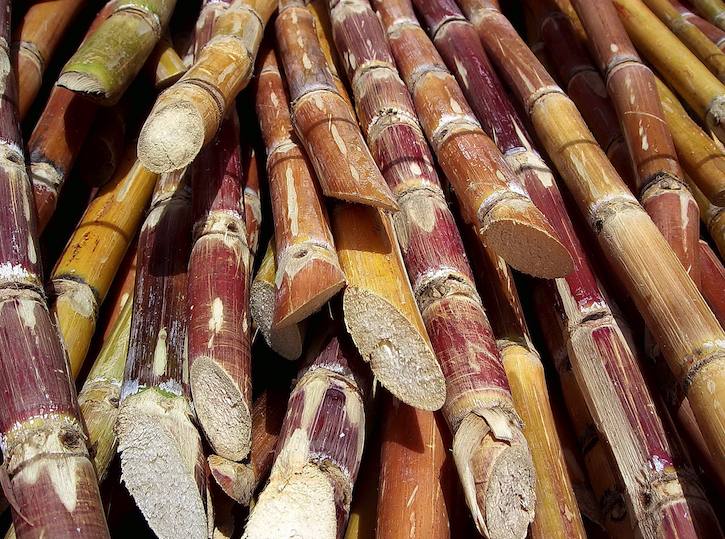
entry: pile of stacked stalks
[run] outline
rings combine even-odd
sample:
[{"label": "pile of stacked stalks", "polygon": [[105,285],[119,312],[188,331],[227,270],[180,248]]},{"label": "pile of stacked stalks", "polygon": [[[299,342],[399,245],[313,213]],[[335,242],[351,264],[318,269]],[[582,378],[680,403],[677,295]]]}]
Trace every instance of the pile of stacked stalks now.
[{"label": "pile of stacked stalks", "polygon": [[7,210],[0,212],[0,430],[5,537],[327,539],[724,538],[725,504],[725,3],[721,0],[479,0],[53,0],[12,3],[0,0],[0,193]]}]

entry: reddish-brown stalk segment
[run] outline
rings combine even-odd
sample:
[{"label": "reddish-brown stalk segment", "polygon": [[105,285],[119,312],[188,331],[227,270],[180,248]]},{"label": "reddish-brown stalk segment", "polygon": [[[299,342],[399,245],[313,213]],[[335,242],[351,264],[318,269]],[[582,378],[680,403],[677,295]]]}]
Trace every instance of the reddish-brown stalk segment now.
[{"label": "reddish-brown stalk segment", "polygon": [[347,523],[352,492],[360,465],[366,434],[365,408],[372,381],[369,370],[362,361],[339,322],[323,320],[331,329],[322,332],[310,349],[307,361],[300,369],[297,382],[290,396],[269,480],[250,515],[243,538],[294,537],[301,539],[341,539]]},{"label": "reddish-brown stalk segment", "polygon": [[68,29],[89,2],[86,0],[53,0],[32,3],[25,14],[21,23],[13,34],[11,46],[11,63],[15,67],[18,84],[18,118],[22,121],[41,88],[46,66],[49,65],[56,50]]},{"label": "reddish-brown stalk segment", "polygon": [[95,331],[99,308],[103,302],[127,250],[142,222],[158,176],[143,169],[135,154],[135,142],[127,146],[122,163],[112,181],[100,190],[88,208],[55,266],[46,285],[49,295],[51,311],[55,317],[66,346],[72,374],[77,378],[82,366]]},{"label": "reddish-brown stalk segment", "polygon": [[189,262],[188,302],[189,308],[188,346],[190,383],[196,412],[207,439],[217,454],[234,461],[242,460],[249,452],[251,441],[251,324],[249,301],[251,274],[243,205],[240,128],[235,108],[231,107],[216,139],[204,148],[192,165],[192,192],[194,231],[194,241]]},{"label": "reddish-brown stalk segment", "polygon": [[313,15],[298,0],[290,0],[282,3],[276,23],[277,48],[289,87],[293,124],[301,142],[305,147],[323,192],[326,196],[375,206],[390,210],[397,210],[398,206],[373,159],[360,131],[353,113],[345,99],[340,95],[316,33]]},{"label": "reddish-brown stalk segment", "polygon": [[725,269],[722,262],[717,256],[707,242],[700,240],[699,245],[700,259],[702,266],[702,289],[703,295],[721,324],[725,326],[725,298],[722,293],[725,288]]},{"label": "reddish-brown stalk segment", "polygon": [[26,173],[17,111],[16,82],[9,55],[10,21],[10,2],[1,2],[0,7],[0,62],[5,66],[0,77],[0,144],[3,148],[0,163],[0,198],[7,208],[0,215],[0,313],[2,320],[0,331],[0,427],[3,456],[3,488],[12,504],[14,524],[19,538],[59,537],[66,538],[82,536],[104,538],[110,537],[98,488],[96,476],[88,450],[86,429],[81,419],[74,387],[67,365],[64,348],[50,316],[42,287],[42,269],[31,184]]},{"label": "reddish-brown stalk segment", "polygon": [[725,148],[713,141],[689,115],[674,95],[661,80],[657,79],[657,88],[668,125],[674,141],[678,156],[684,170],[710,202],[716,205],[725,205]]},{"label": "reddish-brown stalk segment", "polygon": [[[356,98],[359,117],[374,157],[402,208],[395,218],[396,234],[427,331],[443,337],[430,340],[445,372],[447,399],[443,411],[455,435],[454,444],[467,436],[484,436],[493,431],[480,455],[475,447],[468,454],[456,453],[462,479],[466,482],[467,501],[481,530],[493,536],[507,533],[524,534],[531,519],[529,500],[533,505],[532,475],[527,447],[509,443],[518,438],[519,422],[513,411],[512,399],[490,328],[477,295],[460,236],[443,194],[411,97],[396,70],[392,54],[378,19],[366,1],[344,0],[330,3],[334,38],[343,59]],[[488,483],[491,473],[510,459],[522,468],[516,479],[500,476]],[[470,416],[477,417],[475,434],[458,428]],[[448,323],[443,312],[456,311],[455,322]],[[472,472],[471,462],[482,459],[486,464]],[[500,490],[508,494],[499,497]]]},{"label": "reddish-brown stalk segment", "polygon": [[675,35],[639,0],[613,0],[626,31],[638,51],[660,74],[691,107],[700,118],[721,140],[725,139],[725,84],[719,81]]},{"label": "reddish-brown stalk segment", "polygon": [[285,390],[266,389],[254,402],[252,412],[252,424],[251,447],[248,459],[241,463],[234,462],[215,455],[210,455],[208,459],[211,475],[228,496],[243,505],[249,505],[255,492],[267,477],[271,469],[274,458],[274,454],[286,409],[289,392]]},{"label": "reddish-brown stalk segment", "polygon": [[699,222],[697,218],[697,206],[683,178],[670,132],[665,120],[653,73],[640,59],[610,0],[571,0],[589,36],[590,47],[601,72],[605,74],[607,90],[616,110],[635,170],[638,196],[643,206],[665,238],[694,282],[699,284],[699,259],[697,245],[699,238]]},{"label": "reddish-brown stalk segment", "polygon": [[389,395],[385,395],[383,406],[382,446],[379,456],[380,464],[376,539],[451,539],[451,518],[454,508],[448,506],[453,495],[455,475],[454,464],[447,452],[452,442],[447,426],[438,413],[422,411],[406,405]]},{"label": "reddish-brown stalk segment", "polygon": [[260,54],[261,66],[259,71],[255,104],[267,152],[267,170],[274,223],[277,271],[275,281],[274,328],[278,330],[299,322],[317,311],[342,289],[346,282],[337,257],[323,197],[304,149],[294,133],[289,111],[289,102],[274,50],[268,49]]},{"label": "reddish-brown stalk segment", "polygon": [[698,188],[689,176],[685,175],[687,180],[700,209],[700,218],[707,229],[721,257],[725,257],[725,208],[718,206],[712,204],[707,198]]},{"label": "reddish-brown stalk segment", "polygon": [[725,31],[722,30],[694,13],[689,9],[676,0],[668,0],[685,19],[696,27],[714,43],[718,46],[719,49],[725,51]]},{"label": "reddish-brown stalk segment", "polygon": [[205,464],[199,433],[193,423],[190,402],[189,371],[185,348],[187,329],[187,267],[190,251],[192,219],[188,176],[183,170],[159,177],[151,208],[140,232],[131,335],[121,394],[117,431],[123,481],[154,532],[162,538],[183,536],[202,539],[207,537],[207,519],[205,507]]},{"label": "reddish-brown stalk segment", "polygon": [[228,8],[215,20],[212,38],[204,46],[193,64],[181,79],[159,96],[139,135],[139,156],[149,170],[164,172],[180,168],[189,164],[199,152],[202,146],[210,142],[219,129],[227,109],[252,77],[256,55],[263,35],[265,25],[277,7],[277,0],[234,0]]},{"label": "reddish-brown stalk segment", "polygon": [[379,8],[399,71],[413,98],[418,116],[439,162],[461,201],[464,218],[480,228],[488,244],[513,267],[530,274],[548,278],[561,277],[571,271],[571,259],[546,220],[532,203],[494,143],[484,132],[472,112],[453,76],[447,70],[434,46],[418,23],[411,6],[399,6],[381,2]]},{"label": "reddish-brown stalk segment", "polygon": [[297,360],[302,354],[305,335],[306,323],[294,324],[278,330],[273,327],[273,320],[275,300],[275,286],[276,266],[275,243],[273,237],[267,247],[263,259],[251,285],[250,307],[252,316],[269,347],[284,358],[290,360]]},{"label": "reddish-brown stalk segment", "polygon": [[349,282],[343,296],[345,324],[362,356],[369,363],[379,382],[403,402],[424,410],[438,410],[446,401],[446,385],[442,371],[433,351],[406,272],[390,216],[381,210],[368,206],[339,203],[332,212],[331,223],[337,245],[339,260]]},{"label": "reddish-brown stalk segment", "polygon": [[461,4],[469,19],[476,25],[487,52],[506,79],[515,96],[528,112],[541,140],[587,219],[609,261],[633,298],[659,345],[669,365],[688,397],[711,451],[719,459],[718,467],[725,468],[725,395],[725,352],[721,343],[725,342],[725,333],[662,236],[628,191],[591,135],[573,104],[544,70],[507,20],[486,0],[461,0]]}]

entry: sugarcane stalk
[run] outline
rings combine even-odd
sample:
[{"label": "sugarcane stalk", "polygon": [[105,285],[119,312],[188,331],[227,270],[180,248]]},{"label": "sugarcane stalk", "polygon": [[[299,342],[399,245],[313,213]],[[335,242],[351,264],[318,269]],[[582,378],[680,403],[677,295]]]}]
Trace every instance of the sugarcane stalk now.
[{"label": "sugarcane stalk", "polygon": [[33,3],[23,17],[22,22],[13,34],[11,46],[11,61],[15,68],[18,81],[18,118],[22,121],[41,88],[46,66],[50,64],[56,50],[70,26],[81,13],[88,3],[88,0],[53,0]]},{"label": "sugarcane stalk", "polygon": [[610,0],[584,2],[573,0],[573,4],[590,38],[590,43],[600,70],[605,76],[607,89],[617,113],[634,166],[638,196],[643,206],[665,238],[694,282],[699,284],[699,258],[697,251],[699,232],[696,203],[683,179],[672,138],[666,122],[656,87],[655,75],[640,59]]},{"label": "sugarcane stalk", "polygon": [[267,172],[274,223],[276,252],[275,298],[273,327],[278,330],[301,321],[317,311],[347,283],[339,263],[324,201],[309,160],[293,129],[286,90],[274,50],[269,48],[260,54],[261,66],[259,71],[255,104],[267,152]]},{"label": "sugarcane stalk", "polygon": [[176,5],[176,0],[153,0],[116,2],[112,0],[115,4],[114,10],[92,35],[87,37],[76,52],[65,65],[59,77],[57,84],[103,105],[112,105],[118,102],[144,64],[164,32]]},{"label": "sugarcane stalk", "polygon": [[725,205],[725,150],[713,141],[689,115],[679,101],[664,83],[657,79],[657,88],[661,101],[666,120],[673,138],[679,159],[683,169],[696,184],[702,193],[715,205]]},{"label": "sugarcane stalk", "polygon": [[307,360],[300,370],[297,383],[290,396],[269,481],[251,512],[243,537],[247,539],[275,536],[282,537],[293,536],[312,539],[338,539],[343,536],[347,522],[352,492],[361,462],[366,435],[366,416],[365,409],[371,386],[370,372],[343,331],[341,323],[334,323],[333,327],[320,335],[310,350]]},{"label": "sugarcane stalk", "polygon": [[686,175],[686,178],[700,209],[700,218],[710,235],[721,257],[725,256],[725,208],[712,204],[708,199],[698,188],[693,180]]},{"label": "sugarcane stalk", "polygon": [[26,172],[16,104],[16,82],[9,55],[10,23],[10,2],[0,4],[0,56],[5,67],[0,78],[2,105],[0,109],[0,138],[3,148],[3,158],[0,162],[0,190],[7,209],[0,216],[0,228],[3,232],[0,244],[0,311],[3,320],[0,335],[0,355],[3,359],[0,366],[0,431],[2,438],[4,488],[13,508],[14,524],[19,538],[88,536],[110,538],[92,462],[87,447],[87,433],[82,421],[63,346],[50,317],[42,286],[43,280],[35,212],[33,211],[32,188]]},{"label": "sugarcane stalk", "polygon": [[402,403],[390,395],[385,395],[383,407],[382,446],[379,456],[380,464],[376,539],[449,539],[451,535],[451,514],[454,509],[446,504],[453,494],[455,474],[452,463],[446,458],[451,442],[448,427],[438,413],[418,410]]},{"label": "sugarcane stalk", "polygon": [[697,11],[710,22],[719,28],[725,31],[725,4],[720,0],[691,0]]},{"label": "sugarcane stalk", "polygon": [[95,361],[78,396],[80,409],[89,432],[89,442],[99,483],[105,479],[111,461],[116,454],[117,440],[114,429],[118,413],[118,407],[131,329],[132,295],[125,303],[111,331]]},{"label": "sugarcane stalk", "polygon": [[696,27],[714,43],[715,43],[718,48],[725,51],[725,32],[711,23],[702,18],[683,5],[677,0],[668,0],[671,4],[685,19]]},{"label": "sugarcane stalk", "polygon": [[[633,298],[677,379],[689,399],[709,447],[718,460],[718,468],[725,466],[725,409],[720,404],[720,388],[724,389],[722,343],[725,334],[693,283],[660,233],[628,191],[591,135],[573,104],[548,76],[505,18],[485,0],[462,0],[461,5],[468,18],[474,23],[489,55],[504,76],[517,99],[524,105],[545,148],[553,160],[611,264]],[[546,120],[553,117],[559,119],[555,124]]]},{"label": "sugarcane stalk", "polygon": [[174,48],[168,27],[161,38],[156,44],[144,66],[145,71],[148,77],[152,82],[155,90],[160,91],[165,89],[173,84],[180,79],[186,71],[186,66]]},{"label": "sugarcane stalk", "polygon": [[[410,7],[382,4],[380,10],[398,68],[412,96],[419,119],[443,170],[459,197],[463,209],[464,219],[480,228],[488,244],[513,267],[529,274],[550,278],[560,277],[571,271],[570,257],[543,216],[532,203],[494,143],[485,133],[473,114],[453,76],[445,69],[443,61],[419,24]],[[397,15],[387,15],[388,11]]]},{"label": "sugarcane stalk", "polygon": [[[469,451],[456,454],[460,474],[466,485],[467,502],[475,517],[477,525],[484,533],[501,534],[501,521],[515,522],[513,534],[524,533],[531,519],[529,501],[533,502],[532,470],[527,448],[518,444],[520,436],[518,418],[513,411],[513,403],[490,328],[477,295],[460,236],[445,200],[421,126],[417,122],[413,102],[395,67],[395,63],[382,28],[367,2],[345,0],[330,3],[334,38],[345,64],[348,79],[352,81],[362,127],[374,156],[402,209],[395,217],[396,234],[427,332],[441,336],[431,342],[445,374],[447,399],[443,409],[454,435],[454,444],[471,436],[485,437],[489,431],[494,431],[482,448],[468,447]],[[500,476],[488,481],[509,458],[522,468],[519,478],[512,480]],[[509,504],[511,497],[497,498],[498,489],[516,493],[517,502]],[[469,430],[458,428],[471,415],[480,420],[467,422]],[[486,463],[473,471],[471,463],[478,459]]]},{"label": "sugarcane stalk", "polygon": [[97,195],[89,206],[52,271],[46,287],[49,296],[51,312],[56,319],[66,345],[72,374],[76,378],[81,369],[96,328],[99,309],[105,298],[127,250],[143,220],[158,176],[145,170],[136,157],[134,143],[128,145],[121,164],[113,179]]},{"label": "sugarcane stalk", "polygon": [[354,111],[354,106],[350,99],[349,81],[343,81],[341,74],[344,78],[345,69],[339,54],[335,47],[331,23],[326,0],[306,0],[308,10],[313,14],[317,35],[331,73],[339,92]]},{"label": "sugarcane stalk", "polygon": [[125,147],[126,131],[131,110],[131,101],[123,99],[113,106],[100,108],[92,126],[85,138],[77,159],[75,170],[78,175],[86,184],[96,187],[102,186],[110,180],[118,165]]},{"label": "sugarcane stalk", "polygon": [[[371,420],[373,424],[365,449],[355,489],[344,539],[375,539],[377,528],[377,524],[379,480],[381,467],[381,451],[382,437],[381,432],[382,428],[378,412]],[[326,14],[328,6],[323,6]]]},{"label": "sugarcane stalk", "polygon": [[631,40],[639,52],[660,74],[691,107],[700,118],[721,141],[725,136],[725,129],[720,125],[724,118],[725,84],[718,80],[676,36],[639,0],[614,0],[615,6]]},{"label": "sugarcane stalk", "polygon": [[248,458],[243,462],[234,462],[217,455],[209,455],[208,460],[211,475],[226,494],[238,503],[246,506],[250,505],[253,495],[266,479],[272,467],[275,450],[281,429],[286,409],[289,392],[285,390],[266,389],[254,402],[252,412],[252,424],[251,449]]},{"label": "sugarcane stalk", "polygon": [[238,94],[248,83],[252,75],[256,56],[266,23],[277,6],[277,0],[234,0],[228,8],[217,18],[210,41],[204,45],[194,63],[180,80],[159,96],[141,131],[139,138],[139,155],[148,170],[163,172],[180,168],[189,164],[199,152],[202,146],[210,142],[220,127],[225,113]]},{"label": "sugarcane stalk", "polygon": [[240,129],[236,111],[231,107],[216,140],[204,148],[192,165],[192,195],[194,219],[194,239],[189,266],[189,319],[188,340],[190,384],[197,416],[209,443],[217,454],[234,461],[242,460],[248,453],[251,445],[251,390],[251,324],[249,301],[251,275],[244,217]]},{"label": "sugarcane stalk", "polygon": [[324,194],[329,197],[381,207],[390,210],[397,210],[398,206],[374,161],[360,131],[353,113],[344,97],[340,94],[327,62],[316,32],[313,14],[300,2],[291,0],[283,2],[275,26],[277,40],[276,45],[289,88],[293,124],[300,141],[305,148]]},{"label": "sugarcane stalk", "polygon": [[192,421],[193,413],[190,405],[189,370],[185,349],[187,318],[187,267],[190,251],[192,219],[188,175],[182,170],[160,176],[149,213],[140,232],[137,270],[129,351],[125,367],[117,425],[118,447],[121,457],[121,477],[155,534],[162,538],[183,536],[198,538],[207,538],[207,518],[205,504],[205,464],[199,433]]},{"label": "sugarcane stalk", "polygon": [[369,363],[378,381],[403,402],[425,410],[437,410],[443,405],[446,397],[446,388],[441,367],[434,354],[412,291],[397,242],[391,219],[388,215],[373,207],[340,203],[334,209],[330,218],[341,265],[349,283],[343,295],[345,324],[363,358]]},{"label": "sugarcane stalk", "polygon": [[275,300],[275,294],[276,258],[274,237],[268,244],[264,257],[252,283],[250,294],[250,307],[252,316],[269,347],[283,357],[289,360],[295,360],[301,356],[303,349],[306,323],[294,324],[281,329],[274,328],[273,323]]},{"label": "sugarcane stalk", "polygon": [[707,301],[721,325],[725,325],[725,300],[722,296],[721,292],[725,283],[725,269],[721,260],[714,252],[708,243],[701,239],[699,242],[699,247],[700,259],[702,267],[702,287],[703,295]]}]

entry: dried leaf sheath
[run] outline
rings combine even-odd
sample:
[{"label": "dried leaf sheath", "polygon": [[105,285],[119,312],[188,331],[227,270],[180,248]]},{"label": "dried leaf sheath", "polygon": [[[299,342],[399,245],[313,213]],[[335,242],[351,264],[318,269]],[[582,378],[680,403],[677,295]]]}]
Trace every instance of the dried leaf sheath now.
[{"label": "dried leaf sheath", "polygon": [[348,517],[350,500],[360,464],[366,435],[365,407],[371,384],[370,373],[344,332],[340,323],[333,322],[331,330],[322,332],[310,350],[309,358],[300,370],[298,381],[290,396],[269,481],[251,514],[243,538],[248,539],[275,537],[296,537],[300,539],[339,539],[343,536]]},{"label": "dried leaf sheath", "polygon": [[277,271],[275,281],[274,327],[278,330],[299,322],[318,310],[346,284],[345,277],[340,267],[323,197],[304,149],[294,133],[289,111],[289,101],[274,51],[268,48],[261,56],[262,61],[257,86],[256,107],[267,152],[267,170],[275,229],[276,257]]},{"label": "dried leaf sheath", "polygon": [[143,66],[167,26],[176,5],[176,0],[155,0],[139,1],[117,2],[113,13],[85,40],[63,68],[57,84],[104,105],[113,105],[119,100]]},{"label": "dried leaf sheath", "polygon": [[[725,408],[720,403],[720,390],[725,390],[725,351],[720,347],[725,335],[689,277],[654,225],[632,198],[589,132],[573,104],[554,83],[503,16],[486,0],[461,0],[461,6],[478,30],[487,52],[507,81],[514,94],[528,111],[539,136],[596,235],[599,243],[643,315],[677,379],[683,386],[698,419],[698,423],[713,453],[724,457],[717,466],[725,466],[725,438]],[[559,120],[555,123],[547,121],[554,116]]]},{"label": "dried leaf sheath", "polygon": [[97,195],[89,206],[53,270],[46,288],[50,297],[51,312],[57,317],[57,322],[67,348],[72,373],[75,378],[80,371],[95,331],[99,308],[103,302],[127,250],[143,220],[158,176],[144,169],[135,156],[135,144],[131,143],[127,148],[121,165],[111,181]]},{"label": "dried leaf sheath", "polygon": [[346,101],[340,94],[329,68],[315,30],[314,17],[299,1],[290,0],[283,3],[275,25],[278,52],[289,88],[293,123],[301,143],[305,146],[323,192],[326,196],[366,204],[396,211],[398,206],[373,159],[360,131],[355,118]]},{"label": "dried leaf sheath", "polygon": [[251,78],[258,49],[266,23],[277,6],[277,0],[234,0],[216,21],[211,40],[204,46],[194,63],[181,79],[159,96],[139,135],[139,157],[149,170],[165,172],[183,167],[191,162],[204,144],[210,142],[218,130],[227,109],[238,94],[248,83]]},{"label": "dried leaf sheath", "polygon": [[725,50],[725,32],[711,23],[693,12],[677,0],[668,0],[686,20],[695,26],[714,43],[717,45],[720,50]]},{"label": "dried leaf sheath", "polygon": [[80,414],[63,347],[51,320],[42,287],[43,279],[31,185],[26,173],[16,107],[16,84],[9,57],[10,2],[0,4],[0,90],[2,96],[0,112],[0,144],[2,151],[0,162],[0,196],[7,209],[0,214],[0,302],[0,358],[0,428],[4,461],[5,491],[12,494],[14,524],[19,538],[86,536],[104,538],[110,537],[87,444],[87,436]]},{"label": "dried leaf sheath", "polygon": [[[460,424],[469,416],[477,416],[473,429],[482,438],[490,430],[487,420],[499,420],[515,433],[518,428],[518,419],[513,411],[510,393],[487,320],[483,312],[453,217],[447,206],[433,165],[433,161],[407,89],[397,73],[392,55],[380,24],[367,2],[345,0],[331,3],[333,34],[354,89],[360,120],[374,156],[402,209],[395,217],[396,234],[426,328],[430,335],[445,336],[430,341],[446,376],[446,403],[443,410],[457,440],[472,433],[457,432]],[[459,455],[461,476],[468,481],[467,501],[475,516],[479,529],[501,534],[499,518],[516,534],[528,527],[533,493],[525,445],[506,453],[512,437],[487,444],[479,456],[477,447]],[[505,482],[504,486],[488,479],[499,464],[520,450],[521,471],[516,479],[497,478]],[[470,470],[469,463],[478,458],[487,462],[478,469]],[[497,497],[498,488],[514,494],[515,503],[508,497]]]},{"label": "dried leaf sheath", "polygon": [[161,538],[184,536],[202,539],[208,535],[205,507],[204,460],[199,433],[192,421],[188,367],[185,349],[187,320],[186,294],[187,288],[187,269],[191,239],[191,213],[188,178],[184,171],[160,176],[151,208],[140,232],[131,335],[122,388],[117,431],[121,456],[122,479],[153,530]]},{"label": "dried leaf sheath", "polygon": [[[87,0],[54,0],[33,3],[25,14],[22,22],[13,34],[11,49],[11,61],[16,70],[18,85],[18,114],[21,122],[34,101],[41,87],[46,65],[49,65],[55,52],[69,27],[88,4]],[[46,23],[52,20],[52,26]]]},{"label": "dried leaf sheath", "polygon": [[381,14],[400,73],[413,98],[419,119],[443,170],[459,196],[466,221],[474,223],[479,227],[490,246],[510,264],[521,271],[542,277],[552,278],[564,275],[571,271],[570,258],[544,217],[533,205],[493,142],[480,127],[455,80],[445,67],[441,58],[419,24],[410,6],[399,6],[383,2],[374,4]]},{"label": "dried leaf sheath", "polygon": [[332,212],[331,221],[341,265],[348,279],[348,285],[344,292],[343,301],[345,324],[363,358],[370,363],[374,374],[381,384],[403,402],[425,410],[438,410],[446,400],[446,387],[441,367],[434,354],[407,276],[390,217],[381,210],[368,206],[339,203]]}]

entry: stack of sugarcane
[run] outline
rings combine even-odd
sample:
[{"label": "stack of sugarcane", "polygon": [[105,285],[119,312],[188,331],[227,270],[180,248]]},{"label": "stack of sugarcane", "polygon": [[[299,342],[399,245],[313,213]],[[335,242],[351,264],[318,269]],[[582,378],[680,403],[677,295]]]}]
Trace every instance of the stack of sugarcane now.
[{"label": "stack of sugarcane", "polygon": [[8,0],[0,8],[0,187],[9,208],[0,214],[0,418],[7,537],[171,537],[272,539],[473,538],[723,538],[725,503],[725,329],[725,2],[714,0],[516,0],[502,6],[495,0],[52,0],[12,9]]}]

